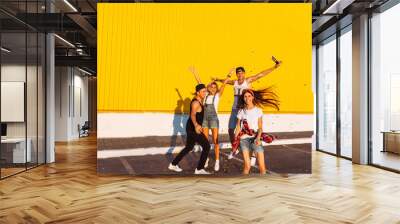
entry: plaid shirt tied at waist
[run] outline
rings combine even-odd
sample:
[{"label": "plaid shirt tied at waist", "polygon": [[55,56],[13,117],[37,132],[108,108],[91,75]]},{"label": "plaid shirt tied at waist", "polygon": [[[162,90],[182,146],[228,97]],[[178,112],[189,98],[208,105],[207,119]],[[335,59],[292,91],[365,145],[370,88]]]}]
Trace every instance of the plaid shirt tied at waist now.
[{"label": "plaid shirt tied at waist", "polygon": [[[257,135],[257,131],[255,131],[249,128],[248,124],[246,119],[244,119],[242,123],[242,128],[240,132],[237,137],[236,136],[234,140],[232,143],[232,151],[234,152],[239,148],[240,142],[240,138],[244,135],[255,136]],[[261,136],[261,140],[267,143],[270,143],[276,139],[276,137],[270,134],[264,133],[262,133]]]}]

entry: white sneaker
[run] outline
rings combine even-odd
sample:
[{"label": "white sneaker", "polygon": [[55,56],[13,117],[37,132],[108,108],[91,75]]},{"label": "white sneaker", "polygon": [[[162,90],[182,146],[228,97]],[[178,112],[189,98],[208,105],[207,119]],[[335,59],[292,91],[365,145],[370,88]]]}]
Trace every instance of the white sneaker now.
[{"label": "white sneaker", "polygon": [[202,147],[199,145],[195,145],[194,148],[194,150],[192,151],[197,152],[201,152],[202,151]]},{"label": "white sneaker", "polygon": [[234,153],[232,152],[231,151],[228,157],[229,160],[233,158],[233,157],[239,153],[239,150],[236,150]]},{"label": "white sneaker", "polygon": [[212,174],[203,169],[199,170],[198,170],[196,167],[195,172],[194,174],[199,175],[207,175]]},{"label": "white sneaker", "polygon": [[171,162],[168,167],[168,169],[176,172],[180,172],[183,170],[177,165],[173,165]]},{"label": "white sneaker", "polygon": [[256,164],[256,157],[252,156],[251,159],[250,163],[251,161],[251,166],[255,166]]},{"label": "white sneaker", "polygon": [[220,167],[219,160],[216,160],[215,163],[214,169],[215,171],[219,171]]},{"label": "white sneaker", "polygon": [[205,163],[204,168],[208,168],[209,163],[209,159],[208,157]]}]

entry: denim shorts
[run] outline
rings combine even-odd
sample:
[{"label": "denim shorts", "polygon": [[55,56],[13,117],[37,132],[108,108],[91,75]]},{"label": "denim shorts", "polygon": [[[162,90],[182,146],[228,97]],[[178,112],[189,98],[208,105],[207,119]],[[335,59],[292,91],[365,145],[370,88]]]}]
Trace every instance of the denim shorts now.
[{"label": "denim shorts", "polygon": [[207,128],[211,129],[215,128],[219,128],[219,122],[218,117],[214,118],[210,118],[210,117],[208,118],[204,117],[202,125],[203,128]]},{"label": "denim shorts", "polygon": [[250,151],[259,152],[263,152],[264,150],[261,143],[258,147],[255,143],[255,137],[251,137],[249,138],[245,138],[240,140],[240,149],[243,151]]}]

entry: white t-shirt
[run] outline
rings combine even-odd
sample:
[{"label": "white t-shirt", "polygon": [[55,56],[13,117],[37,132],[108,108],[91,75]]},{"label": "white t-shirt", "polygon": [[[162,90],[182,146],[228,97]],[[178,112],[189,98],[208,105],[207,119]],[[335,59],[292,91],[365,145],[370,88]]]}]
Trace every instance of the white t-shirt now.
[{"label": "white t-shirt", "polygon": [[[260,108],[256,107],[252,108],[254,109],[246,110],[242,110],[244,109],[239,110],[237,117],[237,118],[241,120],[241,125],[242,127],[242,122],[245,118],[246,119],[250,129],[257,131],[258,129],[258,119],[263,116],[263,112]],[[241,138],[249,137],[251,136],[248,136],[245,135]]]},{"label": "white t-shirt", "polygon": [[215,97],[214,104],[215,109],[218,114],[218,108],[220,96],[219,93],[214,94],[216,95],[207,95],[204,101],[205,101],[204,104],[212,104],[213,100],[214,96]]},{"label": "white t-shirt", "polygon": [[234,102],[232,106],[233,109],[236,109],[238,103],[239,97],[242,93],[244,89],[246,89],[250,88],[250,84],[249,84],[246,79],[242,84],[239,84],[237,80],[234,83]]}]

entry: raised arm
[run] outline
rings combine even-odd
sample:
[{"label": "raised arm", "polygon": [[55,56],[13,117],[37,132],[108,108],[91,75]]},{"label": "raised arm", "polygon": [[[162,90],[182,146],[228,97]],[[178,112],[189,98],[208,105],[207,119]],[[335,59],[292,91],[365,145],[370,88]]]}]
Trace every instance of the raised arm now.
[{"label": "raised arm", "polygon": [[224,83],[225,79],[226,80],[226,84],[233,85],[234,85],[234,80],[228,79],[213,78],[211,79],[214,81]]},{"label": "raised arm", "polygon": [[230,80],[231,82],[230,78],[233,72],[234,72],[234,68],[232,68],[228,74],[226,79],[224,80],[222,85],[219,90],[219,92],[218,92],[220,97],[221,97],[224,91],[225,86]]},{"label": "raised arm", "polygon": [[210,78],[214,81],[223,83],[225,86],[225,84],[234,85],[234,82],[236,81],[229,79],[235,70],[235,68],[232,68],[228,74],[227,73],[227,78],[223,79],[218,78],[214,77]]},{"label": "raised arm", "polygon": [[246,79],[248,83],[251,83],[255,81],[259,80],[259,79],[264,77],[279,67],[282,63],[280,60],[279,63],[276,64],[272,67],[264,70],[257,74],[253,76],[249,77]]},{"label": "raised arm", "polygon": [[229,80],[229,78],[226,78],[220,88],[218,92],[219,96],[220,97],[221,97],[224,91],[225,86]]},{"label": "raised arm", "polygon": [[196,80],[198,83],[198,84],[202,83],[201,81],[198,73],[194,66],[190,66],[189,69],[190,72],[194,75]]}]

